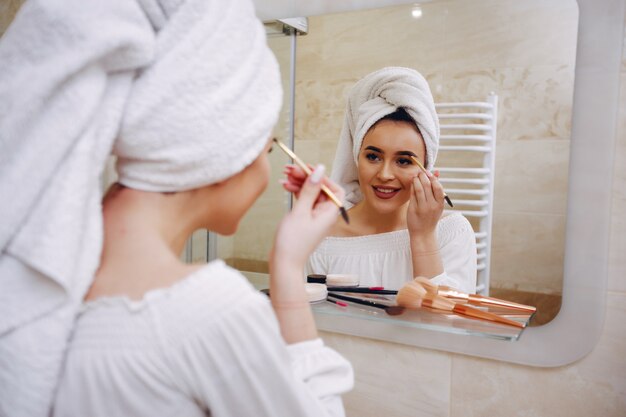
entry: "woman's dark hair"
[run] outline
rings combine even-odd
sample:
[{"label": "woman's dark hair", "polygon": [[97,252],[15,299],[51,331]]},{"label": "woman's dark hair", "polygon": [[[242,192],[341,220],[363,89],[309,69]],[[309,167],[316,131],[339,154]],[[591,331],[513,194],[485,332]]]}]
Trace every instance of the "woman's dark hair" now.
[{"label": "woman's dark hair", "polygon": [[[401,121],[411,123],[417,127],[417,123],[415,121],[407,111],[403,107],[399,107],[396,111],[383,117],[378,121],[384,120]],[[419,132],[419,127],[418,130]]]},{"label": "woman's dark hair", "polygon": [[[405,122],[410,124],[415,127],[421,137],[421,132],[416,122],[410,114],[403,107],[399,107],[396,111],[385,116],[377,121],[372,127],[372,128],[378,123],[383,120],[389,120],[399,122]],[[425,155],[425,164],[427,164],[427,155]]]}]

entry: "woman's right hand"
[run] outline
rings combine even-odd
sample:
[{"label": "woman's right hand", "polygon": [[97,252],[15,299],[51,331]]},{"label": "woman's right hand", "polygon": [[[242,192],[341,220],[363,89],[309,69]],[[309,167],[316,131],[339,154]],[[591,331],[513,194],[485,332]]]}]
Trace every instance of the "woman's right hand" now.
[{"label": "woman's right hand", "polygon": [[329,232],[336,221],[339,211],[336,205],[321,192],[321,184],[325,185],[340,199],[344,199],[344,190],[323,176],[324,170],[323,166],[318,166],[308,178],[301,178],[302,182],[298,181],[285,188],[299,196],[292,209],[279,224],[270,258],[270,288],[271,300],[284,340],[289,344],[317,338],[317,331],[305,289],[303,276],[305,261],[321,241]]}]

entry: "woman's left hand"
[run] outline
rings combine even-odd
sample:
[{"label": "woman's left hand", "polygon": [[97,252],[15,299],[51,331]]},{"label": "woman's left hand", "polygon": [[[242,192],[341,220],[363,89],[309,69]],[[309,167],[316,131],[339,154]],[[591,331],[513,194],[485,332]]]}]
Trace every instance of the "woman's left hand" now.
[{"label": "woman's left hand", "polygon": [[442,215],[444,207],[444,190],[435,174],[421,172],[413,179],[412,190],[407,216],[407,226],[412,239],[419,237],[430,238],[434,237],[437,225]]}]

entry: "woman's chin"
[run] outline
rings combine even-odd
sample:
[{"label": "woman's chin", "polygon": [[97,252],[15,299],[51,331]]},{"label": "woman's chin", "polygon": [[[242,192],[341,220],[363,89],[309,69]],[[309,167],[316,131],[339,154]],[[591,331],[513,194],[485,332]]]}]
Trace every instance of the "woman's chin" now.
[{"label": "woman's chin", "polygon": [[394,213],[399,210],[400,210],[404,203],[396,199],[395,197],[391,199],[387,200],[380,199],[374,196],[374,200],[370,202],[372,203],[372,207],[379,213],[382,215],[386,215]]},{"label": "woman's chin", "polygon": [[222,236],[230,236],[234,235],[237,231],[239,226],[239,222],[235,222],[234,224],[221,224],[217,227],[215,227],[211,229],[208,229]]}]

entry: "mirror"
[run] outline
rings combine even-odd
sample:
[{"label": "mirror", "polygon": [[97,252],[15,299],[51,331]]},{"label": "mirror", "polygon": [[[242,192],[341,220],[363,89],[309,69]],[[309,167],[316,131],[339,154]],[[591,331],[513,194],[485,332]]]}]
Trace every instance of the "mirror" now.
[{"label": "mirror", "polygon": [[[578,0],[579,12],[578,38],[575,73],[574,100],[569,158],[570,166],[586,168],[569,170],[562,306],[557,317],[545,325],[525,330],[523,337],[516,343],[504,343],[490,339],[460,336],[422,329],[407,329],[395,324],[345,318],[316,316],[319,329],[364,337],[533,366],[560,366],[574,362],[589,353],[596,344],[602,332],[607,290],[612,172],[619,90],[619,79],[624,23],[623,18],[624,2],[611,0]],[[402,4],[406,1],[370,0],[359,2],[312,2],[276,0],[256,0],[258,14],[264,19],[273,19],[291,16],[312,16],[326,13]],[[592,223],[588,220],[591,212],[598,215]]]},{"label": "mirror", "polygon": [[[308,19],[308,34],[294,38],[293,33],[268,25],[268,41],[281,66],[285,93],[283,111],[275,134],[288,144],[294,135],[296,153],[310,163],[322,162],[331,170],[343,119],[348,91],[358,79],[384,66],[405,66],[419,70],[429,83],[436,103],[486,102],[492,91],[497,97],[497,111],[493,207],[488,219],[467,215],[477,233],[482,222],[491,224],[490,257],[478,261],[487,265],[487,286],[481,293],[539,307],[533,323],[542,325],[555,317],[560,308],[564,259],[569,153],[579,7],[574,0],[561,0],[549,3],[538,1],[520,3],[513,0],[481,0],[469,2],[460,0],[440,0],[361,11],[313,16]],[[289,206],[289,197],[277,184],[287,159],[278,151],[273,154],[273,172],[269,189],[242,222],[240,229],[233,237],[218,237],[216,255],[243,272],[261,288],[266,282],[267,258],[276,224]],[[481,167],[484,154],[472,152],[440,152],[436,166],[458,166]],[[291,94],[290,75],[295,67],[295,124],[291,125]],[[464,188],[451,183],[445,187]]]},{"label": "mirror", "polygon": [[[519,3],[513,0],[487,0],[471,1],[448,0],[416,3],[370,10],[318,16],[309,18],[309,34],[298,39],[296,83],[296,152],[307,161],[321,161],[331,168],[343,121],[347,92],[357,80],[369,73],[386,66],[405,66],[419,70],[429,82],[436,103],[485,102],[492,91],[499,99],[495,149],[495,188],[493,196],[490,286],[488,294],[540,307],[534,323],[545,323],[554,317],[559,309],[562,286],[569,154],[578,20],[578,6],[574,0],[564,0],[548,3],[537,1]],[[482,167],[483,155],[476,152],[440,152],[436,166]],[[479,218],[467,216],[477,232]]]}]

